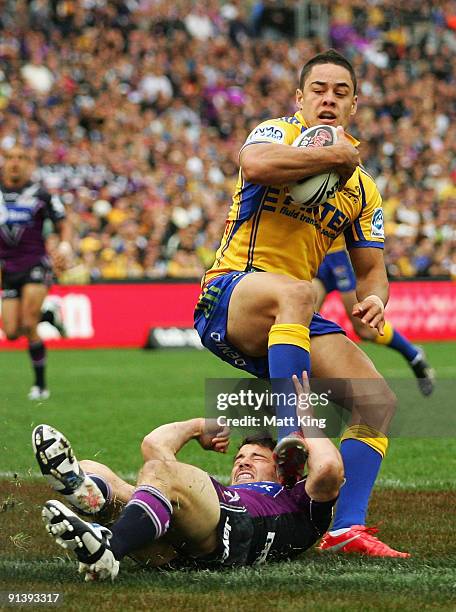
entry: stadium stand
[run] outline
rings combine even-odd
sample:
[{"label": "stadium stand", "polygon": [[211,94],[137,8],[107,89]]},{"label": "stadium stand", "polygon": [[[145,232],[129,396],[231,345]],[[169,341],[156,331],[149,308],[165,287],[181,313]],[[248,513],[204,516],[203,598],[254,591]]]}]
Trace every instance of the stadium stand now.
[{"label": "stadium stand", "polygon": [[75,265],[60,277],[62,283],[85,283],[102,279],[197,278],[210,265],[221,234],[236,175],[238,151],[250,128],[264,118],[281,115],[287,107],[303,60],[331,44],[355,62],[362,84],[354,134],[363,141],[362,155],[366,168],[375,175],[384,197],[387,235],[386,262],[391,278],[429,277],[456,278],[456,114],[455,81],[456,21],[453,2],[407,2],[355,0],[313,3],[326,18],[328,37],[296,37],[303,2],[255,2],[206,0],[202,2],[149,0],[34,0],[0,1],[0,152],[19,140],[36,151],[37,173],[49,190],[61,194],[74,228]]}]

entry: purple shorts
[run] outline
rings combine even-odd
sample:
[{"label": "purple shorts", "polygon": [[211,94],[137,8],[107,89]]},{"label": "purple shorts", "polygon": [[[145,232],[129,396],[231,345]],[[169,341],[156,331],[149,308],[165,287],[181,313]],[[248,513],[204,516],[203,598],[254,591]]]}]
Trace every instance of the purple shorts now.
[{"label": "purple shorts", "polygon": [[[329,502],[316,502],[309,497],[305,490],[305,480],[299,482],[291,489],[280,487],[274,483],[253,483],[255,487],[242,488],[225,486],[212,478],[220,503],[220,518],[217,530],[218,536],[218,545],[216,550],[210,555],[196,561],[206,566],[237,566],[259,564],[268,561],[288,559],[295,557],[310,547],[328,530],[332,517],[332,512],[336,499]],[[261,486],[265,492],[261,492]]]}]

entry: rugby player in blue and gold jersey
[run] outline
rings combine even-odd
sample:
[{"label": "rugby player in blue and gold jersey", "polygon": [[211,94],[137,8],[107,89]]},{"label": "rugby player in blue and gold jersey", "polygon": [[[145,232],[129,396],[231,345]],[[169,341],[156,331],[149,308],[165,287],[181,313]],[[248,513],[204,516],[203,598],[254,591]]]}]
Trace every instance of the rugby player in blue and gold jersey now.
[{"label": "rugby player in blue and gold jersey", "polygon": [[[384,310],[388,297],[388,285],[382,250],[384,241],[382,201],[374,181],[359,165],[358,141],[345,131],[357,108],[357,81],[352,65],[336,51],[330,50],[310,59],[303,67],[296,95],[297,112],[292,116],[264,121],[251,132],[240,152],[240,172],[222,241],[214,263],[203,279],[202,292],[195,311],[195,325],[205,346],[225,361],[256,376],[283,382],[304,370],[321,379],[343,379],[347,385],[344,391],[334,389],[334,397],[341,393],[350,398],[351,420],[340,446],[347,481],[341,492],[332,531],[324,537],[322,548],[380,556],[398,556],[397,552],[373,537],[365,524],[368,501],[388,445],[386,433],[395,407],[395,397],[366,355],[345,336],[341,328],[314,313],[314,293],[311,282],[332,242],[340,235],[344,235],[357,278],[357,300],[352,313],[382,336],[384,325]],[[318,173],[335,170],[341,177],[339,191],[325,203],[310,209],[294,203],[288,193],[287,184]],[[300,133],[320,123],[337,127],[338,142],[330,147],[300,148],[290,146]],[[299,450],[299,442],[292,427],[278,428],[279,441],[276,453],[283,481],[292,483],[295,476],[289,468],[288,457]],[[293,408],[285,403],[276,407],[278,417],[292,417]]]}]

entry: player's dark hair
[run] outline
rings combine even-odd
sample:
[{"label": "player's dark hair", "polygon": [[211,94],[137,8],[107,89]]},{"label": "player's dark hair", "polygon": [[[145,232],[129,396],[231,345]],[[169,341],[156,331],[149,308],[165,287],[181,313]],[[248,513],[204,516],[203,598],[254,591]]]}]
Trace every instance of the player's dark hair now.
[{"label": "player's dark hair", "polygon": [[239,451],[244,445],[251,444],[255,444],[261,447],[267,448],[273,451],[277,443],[273,438],[265,434],[260,432],[261,433],[254,434],[243,439],[241,443],[238,448]]},{"label": "player's dark hair", "polygon": [[299,81],[299,87],[302,91],[306,78],[314,66],[321,64],[333,64],[341,66],[349,71],[354,87],[354,93],[356,96],[357,90],[357,78],[352,64],[340,53],[333,49],[330,49],[312,57],[302,68]]}]

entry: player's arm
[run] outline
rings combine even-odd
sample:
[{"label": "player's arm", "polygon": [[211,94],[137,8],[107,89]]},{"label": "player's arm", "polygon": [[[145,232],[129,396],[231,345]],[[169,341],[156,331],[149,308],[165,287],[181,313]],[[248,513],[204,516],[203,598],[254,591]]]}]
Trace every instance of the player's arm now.
[{"label": "player's arm", "polygon": [[175,460],[177,454],[185,444],[191,440],[196,439],[205,450],[213,450],[217,452],[225,453],[229,443],[229,428],[218,426],[214,420],[199,418],[195,418],[189,420],[171,423],[160,426],[151,432],[144,438],[141,448],[144,460],[156,459],[169,460]]},{"label": "player's arm", "polygon": [[[312,500],[322,502],[334,500],[338,495],[344,479],[344,472],[342,458],[337,448],[326,436],[323,430],[317,427],[301,424],[301,430],[305,440],[305,445],[308,452],[308,458],[307,462],[308,474],[305,485],[306,492]],[[292,378],[298,398],[309,396],[309,387],[307,373],[303,372],[302,383],[295,374]],[[305,409],[299,408],[300,404],[298,400],[298,416],[313,417],[311,405]],[[302,423],[306,423],[308,419],[302,419]]]},{"label": "player's arm", "polygon": [[293,147],[287,144],[271,143],[247,143],[240,153],[240,164],[244,179],[249,182],[262,185],[277,185],[286,184],[309,176],[313,176],[329,170],[334,170],[340,175],[343,183],[351,176],[360,162],[358,151],[345,136],[342,128],[338,128],[339,141],[333,146],[308,148],[304,147]]},{"label": "player's arm", "polygon": [[344,231],[345,238],[351,261],[355,272],[357,283],[356,293],[358,302],[353,306],[352,314],[372,329],[376,329],[380,335],[383,335],[384,323],[384,311],[389,295],[389,288],[383,254],[384,232],[384,221],[382,207],[382,199],[373,179],[362,167],[359,171],[359,181],[361,193],[362,205],[361,212],[353,224]]},{"label": "player's arm", "polygon": [[55,231],[59,236],[59,243],[55,251],[51,253],[54,267],[57,273],[66,269],[69,265],[73,252],[71,244],[72,238],[72,230],[71,225],[66,217],[65,208],[61,200],[57,195],[44,192],[43,196],[46,202],[47,215],[52,221]]},{"label": "player's arm", "polygon": [[383,250],[378,248],[352,248],[349,252],[357,280],[357,286],[356,291],[358,302],[353,306],[352,315],[361,319],[362,322],[372,328],[376,328],[380,335],[383,335],[384,322],[384,310],[388,300],[389,294],[389,285],[387,277],[383,254]]},{"label": "player's arm", "polygon": [[72,235],[70,223],[65,219],[60,219],[54,222],[54,227],[59,236],[60,241],[55,250],[51,255],[53,262],[54,268],[57,274],[63,271],[69,267],[73,251],[71,244],[71,237]]}]

